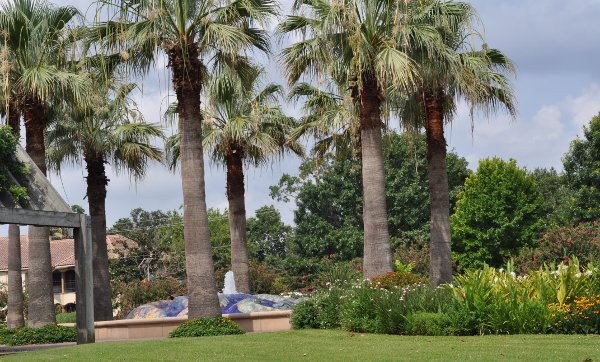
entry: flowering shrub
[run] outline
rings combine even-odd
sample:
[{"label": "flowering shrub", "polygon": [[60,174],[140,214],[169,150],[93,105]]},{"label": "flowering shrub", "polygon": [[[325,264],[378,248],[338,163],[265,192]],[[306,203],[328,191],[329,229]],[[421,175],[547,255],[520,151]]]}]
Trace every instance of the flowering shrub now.
[{"label": "flowering shrub", "polygon": [[580,269],[578,261],[575,257],[569,265],[561,264],[554,268],[547,267],[522,276],[516,276],[511,263],[507,265],[507,270],[491,268],[487,266],[480,270],[473,270],[456,277],[453,285],[447,286],[463,310],[465,315],[471,320],[472,333],[546,333],[554,320],[552,310],[548,309],[549,304],[564,305],[567,301],[599,290],[598,271],[593,267],[586,270]]},{"label": "flowering shrub", "polygon": [[429,272],[429,256],[430,252],[429,247],[429,237],[416,236],[412,241],[399,244],[395,249],[394,260],[405,265],[413,265],[413,267],[410,271],[423,275],[427,275]]},{"label": "flowering shrub", "polygon": [[552,303],[547,306],[552,311],[552,315],[554,322],[551,326],[552,331],[559,333],[572,333],[595,334],[600,334],[600,293],[589,297],[585,296],[576,297],[572,299],[568,298],[563,304],[557,303]]},{"label": "flowering shrub", "polygon": [[425,277],[409,272],[397,271],[395,272],[389,272],[386,274],[374,277],[372,280],[373,284],[381,288],[388,289],[399,287],[404,287],[415,284],[425,284],[429,281]]},{"label": "flowering shrub", "polygon": [[159,300],[165,300],[174,295],[176,296],[187,295],[187,287],[173,278],[168,277],[166,278],[159,278],[148,280],[138,280],[127,283],[119,283],[113,286],[113,293],[117,296],[113,301],[113,307],[118,309],[117,319],[123,318],[133,309],[143,304]]},{"label": "flowering shrub", "polygon": [[455,277],[454,284],[434,288],[425,283],[410,284],[418,278],[398,272],[363,281],[330,283],[327,288],[320,289],[308,300],[298,305],[292,315],[294,328],[341,328],[349,331],[373,333],[433,335],[513,334],[520,333],[600,333],[600,272],[590,263],[587,268],[581,268],[577,258],[573,258],[568,265],[562,264],[552,267],[545,267],[521,276],[516,274],[512,263],[508,264],[506,270],[488,267],[478,270],[471,270]]},{"label": "flowering shrub", "polygon": [[600,220],[584,223],[574,226],[560,227],[549,231],[542,235],[535,247],[531,248],[523,248],[515,259],[515,266],[517,270],[523,273],[533,270],[537,270],[545,264],[554,264],[564,262],[576,257],[582,265],[586,266],[590,262],[596,260],[600,260]]},{"label": "flowering shrub", "polygon": [[250,288],[252,293],[257,294],[278,294],[284,292],[289,291],[291,287],[284,276],[272,270],[270,270],[264,262],[250,262],[249,266],[250,282],[251,283]]}]

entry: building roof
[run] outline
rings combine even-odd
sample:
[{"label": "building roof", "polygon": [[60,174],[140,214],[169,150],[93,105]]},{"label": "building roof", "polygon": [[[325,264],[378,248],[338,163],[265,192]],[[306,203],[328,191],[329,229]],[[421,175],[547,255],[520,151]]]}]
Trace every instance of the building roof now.
[{"label": "building roof", "polygon": [[[53,269],[69,267],[74,266],[75,262],[74,239],[63,239],[59,240],[54,240],[50,241],[51,255],[51,264]],[[137,243],[126,237],[118,235],[107,235],[107,246],[109,259],[117,259],[123,254],[127,254],[127,249],[138,247]],[[8,236],[0,236],[0,271],[8,271]],[[28,248],[28,235],[21,235],[21,251],[22,269],[27,270],[29,265]]]}]

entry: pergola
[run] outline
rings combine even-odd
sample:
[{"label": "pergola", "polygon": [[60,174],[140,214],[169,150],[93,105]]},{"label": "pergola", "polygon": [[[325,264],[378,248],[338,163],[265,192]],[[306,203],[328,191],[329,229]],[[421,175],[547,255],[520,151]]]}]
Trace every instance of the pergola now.
[{"label": "pergola", "polygon": [[27,164],[29,168],[26,184],[22,185],[10,174],[10,182],[28,188],[28,200],[20,205],[15,204],[8,192],[0,193],[0,224],[9,224],[71,228],[74,230],[76,287],[76,316],[77,344],[90,343],[95,342],[93,298],[93,280],[91,222],[89,216],[72,212],[68,205],[21,146],[17,145],[16,156],[18,160]]}]

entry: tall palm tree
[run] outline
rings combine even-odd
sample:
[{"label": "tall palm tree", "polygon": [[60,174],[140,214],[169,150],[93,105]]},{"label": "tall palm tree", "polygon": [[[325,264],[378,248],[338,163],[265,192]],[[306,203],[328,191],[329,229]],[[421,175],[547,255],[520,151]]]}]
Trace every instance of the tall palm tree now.
[{"label": "tall palm tree", "polygon": [[[24,327],[25,323],[24,316],[24,297],[22,281],[22,264],[20,234],[20,226],[11,224],[8,229],[8,267],[7,284],[8,288],[7,309],[7,328],[12,329]],[[20,138],[20,125],[21,115],[16,101],[14,97],[10,97],[10,82],[8,82],[8,75],[10,68],[2,68],[2,88],[0,92],[0,113],[6,120],[17,140]],[[9,52],[7,47],[2,47],[0,54],[0,63],[8,62],[9,58]]]},{"label": "tall palm tree", "polygon": [[472,22],[478,18],[475,11],[469,3],[433,1],[424,5],[427,9],[426,14],[421,20],[436,27],[442,38],[446,49],[445,56],[432,61],[419,47],[415,46],[413,56],[421,65],[421,73],[418,91],[413,93],[405,106],[403,118],[407,122],[414,122],[425,127],[427,151],[429,187],[431,203],[430,272],[430,281],[435,285],[452,282],[451,241],[450,235],[448,178],[445,159],[447,146],[444,134],[444,125],[452,120],[457,102],[464,99],[473,110],[482,110],[488,113],[504,108],[514,117],[516,110],[512,90],[507,75],[514,72],[514,67],[508,58],[498,50],[489,48],[484,44],[481,50],[474,50],[472,39],[481,39]]},{"label": "tall palm tree", "polygon": [[96,92],[93,96],[92,106],[83,106],[71,105],[66,108],[62,118],[53,123],[47,131],[48,149],[48,161],[59,171],[63,162],[79,164],[84,160],[87,171],[87,195],[91,219],[94,280],[94,317],[95,321],[112,320],[113,316],[111,287],[108,269],[108,254],[106,240],[106,204],[107,187],[109,180],[106,175],[105,164],[111,164],[116,172],[125,171],[137,179],[143,177],[149,160],[162,160],[162,153],[150,143],[154,137],[163,137],[161,130],[157,126],[143,122],[141,114],[130,99],[131,92],[136,88],[134,84],[116,85],[97,83]]},{"label": "tall palm tree", "polygon": [[363,210],[364,230],[364,275],[369,278],[386,272],[392,269],[386,206],[382,143],[382,129],[386,98],[391,90],[402,91],[413,90],[418,74],[416,65],[403,48],[408,38],[425,46],[433,47],[436,43],[436,29],[411,23],[410,13],[418,10],[413,1],[362,0],[337,1],[321,0],[297,0],[294,7],[296,14],[288,17],[279,27],[280,33],[298,33],[304,38],[283,50],[282,57],[291,84],[297,82],[301,76],[314,74],[339,80],[340,73],[347,72],[341,83],[350,89],[354,103],[358,110],[361,148],[364,206]]},{"label": "tall palm tree", "polygon": [[[214,162],[225,166],[227,174],[227,194],[229,205],[229,221],[231,240],[231,264],[237,290],[244,293],[250,293],[250,279],[248,267],[248,255],[246,233],[246,218],[244,176],[244,163],[260,166],[266,163],[274,156],[282,156],[287,150],[302,156],[304,148],[290,136],[297,126],[296,121],[291,117],[286,116],[276,101],[282,96],[282,86],[272,83],[261,86],[265,71],[249,64],[240,75],[239,66],[234,69],[222,63],[205,88],[206,103],[203,108],[204,122],[204,147],[208,149]],[[178,164],[179,134],[174,134],[167,142],[167,157],[172,169]]]},{"label": "tall palm tree", "polygon": [[[82,99],[87,90],[85,79],[66,69],[67,53],[73,38],[68,36],[68,25],[79,13],[74,7],[54,7],[42,0],[10,0],[3,3],[0,13],[0,32],[4,33],[3,52],[9,55],[9,62],[2,65],[8,69],[1,71],[4,77],[3,84],[10,84],[10,97],[14,99],[23,115],[26,132],[26,150],[40,170],[45,174],[46,170],[44,139],[44,131],[50,111],[51,100],[59,101],[69,97],[76,99]],[[36,327],[55,322],[55,317],[52,286],[52,276],[48,227],[29,227],[29,315],[28,322],[30,326]]]},{"label": "tall palm tree", "polygon": [[102,3],[115,10],[115,19],[99,25],[95,30],[107,50],[116,51],[131,65],[131,69],[140,73],[145,72],[161,52],[167,56],[178,105],[179,132],[181,137],[180,148],[184,212],[184,233],[186,256],[187,281],[189,296],[189,318],[220,315],[219,305],[213,267],[205,195],[204,166],[202,140],[202,118],[200,110],[200,95],[206,80],[204,72],[207,66],[205,59],[212,60],[216,55],[233,60],[242,52],[256,48],[268,52],[268,39],[265,32],[255,27],[254,23],[264,21],[276,13],[276,7],[271,0],[202,1],[186,0],[103,0]]},{"label": "tall palm tree", "polygon": [[282,155],[287,149],[298,154],[303,154],[302,148],[298,143],[289,140],[288,136],[296,125],[295,120],[285,115],[282,110],[275,102],[282,93],[282,87],[272,83],[261,87],[260,80],[264,72],[256,70],[248,79],[242,80],[226,65],[210,81],[207,88],[207,102],[204,108],[205,125],[204,132],[204,145],[211,153],[212,159],[225,165],[227,173],[227,194],[229,205],[229,220],[231,240],[231,263],[238,291],[250,293],[250,280],[248,266],[248,252],[246,236],[246,216],[244,182],[244,162],[258,166],[265,163],[274,155]]}]

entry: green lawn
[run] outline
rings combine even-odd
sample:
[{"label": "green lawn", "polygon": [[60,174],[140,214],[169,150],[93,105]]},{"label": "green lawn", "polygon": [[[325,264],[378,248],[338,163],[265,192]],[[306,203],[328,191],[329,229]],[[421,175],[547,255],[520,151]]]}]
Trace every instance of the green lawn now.
[{"label": "green lawn", "polygon": [[138,361],[215,361],[316,360],[323,361],[420,360],[459,361],[469,360],[484,361],[559,361],[600,361],[600,336],[558,335],[531,335],[464,337],[424,337],[354,334],[340,331],[304,330],[297,331],[229,336],[173,339],[131,342],[115,342],[59,348],[33,352],[24,352],[8,356],[6,360],[107,361],[117,360]]}]

